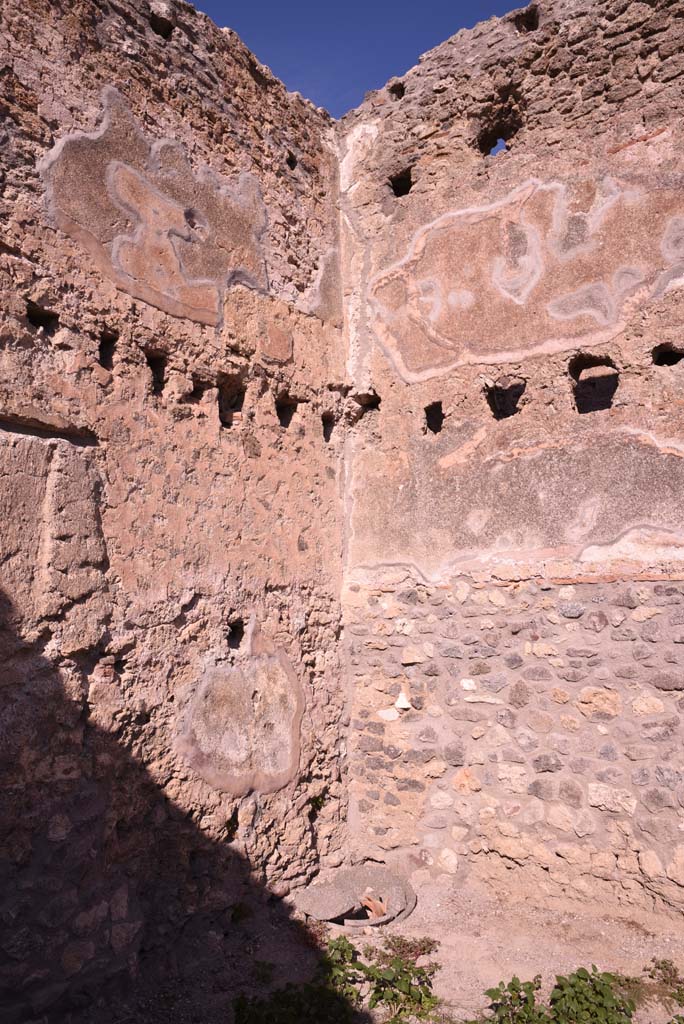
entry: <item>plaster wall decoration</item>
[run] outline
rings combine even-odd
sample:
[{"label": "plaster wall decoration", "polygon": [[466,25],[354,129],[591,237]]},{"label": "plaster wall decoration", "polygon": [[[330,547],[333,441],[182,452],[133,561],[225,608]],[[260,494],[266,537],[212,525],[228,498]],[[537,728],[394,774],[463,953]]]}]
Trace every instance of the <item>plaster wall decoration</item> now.
[{"label": "plaster wall decoration", "polygon": [[531,354],[558,352],[581,343],[592,344],[610,339],[623,330],[630,315],[650,300],[681,284],[684,279],[684,204],[680,188],[668,187],[650,191],[606,177],[600,180],[565,183],[530,179],[497,202],[446,213],[417,231],[405,256],[373,279],[369,293],[376,335],[400,376],[408,382],[420,381],[465,364],[514,361]]},{"label": "plaster wall decoration", "polygon": [[230,183],[207,168],[194,171],[182,146],[170,140],[149,141],[139,128],[121,95],[110,86],[103,91],[104,116],[101,128],[91,133],[73,132],[57,143],[40,165],[46,183],[49,210],[55,225],[87,250],[97,270],[114,282],[119,289],[172,315],[216,327],[221,321],[224,290],[237,282],[264,291],[268,285],[260,241],[266,225],[266,214],[257,182],[246,172]]},{"label": "plaster wall decoration", "polygon": [[284,652],[274,649],[259,632],[256,624],[252,621],[246,655],[230,666],[216,666],[207,670],[189,704],[179,734],[179,752],[204,780],[216,789],[241,796],[253,791],[268,793],[279,790],[295,777],[299,766],[301,720],[304,706],[304,694],[291,664]]}]

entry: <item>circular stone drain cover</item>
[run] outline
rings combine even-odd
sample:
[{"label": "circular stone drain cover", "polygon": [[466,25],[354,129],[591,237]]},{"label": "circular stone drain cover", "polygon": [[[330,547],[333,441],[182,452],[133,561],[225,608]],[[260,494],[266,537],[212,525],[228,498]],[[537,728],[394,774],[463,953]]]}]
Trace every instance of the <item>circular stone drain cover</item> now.
[{"label": "circular stone drain cover", "polygon": [[416,904],[416,895],[408,881],[394,874],[382,865],[369,863],[347,868],[337,869],[299,892],[295,898],[296,907],[301,912],[317,920],[337,923],[349,927],[377,926],[407,917],[413,910]]}]

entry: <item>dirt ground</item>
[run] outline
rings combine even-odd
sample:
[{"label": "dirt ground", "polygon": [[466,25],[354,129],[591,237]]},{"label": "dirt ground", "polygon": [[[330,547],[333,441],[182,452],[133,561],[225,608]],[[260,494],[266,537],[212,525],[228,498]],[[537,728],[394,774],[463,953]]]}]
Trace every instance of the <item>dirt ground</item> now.
[{"label": "dirt ground", "polygon": [[[441,964],[435,979],[435,992],[444,1002],[444,1011],[457,1021],[474,1017],[488,1005],[483,991],[517,974],[523,981],[542,975],[544,995],[551,989],[555,974],[568,974],[582,965],[637,976],[653,957],[672,960],[684,975],[684,920],[665,913],[648,913],[634,909],[606,910],[598,903],[591,907],[569,902],[552,908],[536,906],[534,901],[499,897],[469,880],[467,890],[433,880],[419,887],[417,907],[408,919],[379,930],[368,927],[345,932],[359,950],[389,934],[437,939],[441,945],[431,959]],[[316,939],[278,900],[245,902],[243,914],[222,928],[218,922],[204,922],[185,929],[175,946],[175,957],[163,966],[154,955],[141,965],[141,985],[125,991],[99,992],[82,1010],[37,1019],[34,1024],[231,1024],[233,999],[240,990],[251,996],[262,996],[291,982],[300,983],[312,976],[317,960]],[[679,1009],[654,1003],[638,1008],[633,1024],[666,1024]],[[313,929],[322,940],[344,933],[340,927]]]},{"label": "dirt ground", "polygon": [[[440,882],[430,882],[418,890],[418,904],[411,917],[387,930],[413,937],[427,935],[440,941],[440,948],[433,958],[442,965],[435,979],[435,991],[450,1008],[456,1019],[473,1015],[487,1006],[484,990],[517,975],[525,981],[541,973],[545,993],[551,987],[555,974],[566,974],[581,966],[595,964],[599,969],[637,976],[653,957],[672,960],[684,974],[684,921],[664,913],[647,913],[632,909],[621,911],[620,916],[597,905],[588,908],[571,902],[548,909],[535,906],[532,900],[497,899],[489,890],[469,884],[468,889],[447,888]],[[652,1003],[637,1010],[634,1024],[665,1024],[676,1010]]]}]

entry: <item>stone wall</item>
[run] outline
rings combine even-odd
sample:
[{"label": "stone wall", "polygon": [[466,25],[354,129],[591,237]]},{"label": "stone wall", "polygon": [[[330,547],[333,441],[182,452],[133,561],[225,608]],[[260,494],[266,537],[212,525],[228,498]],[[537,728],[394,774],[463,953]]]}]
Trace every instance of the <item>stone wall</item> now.
[{"label": "stone wall", "polygon": [[350,662],[354,691],[350,820],[379,858],[397,858],[419,883],[425,872],[453,874],[461,888],[473,874],[505,890],[587,899],[600,887],[614,903],[642,903],[656,896],[678,911],[684,906],[684,847],[681,826],[684,797],[681,731],[684,683],[680,652],[684,637],[684,587],[681,583],[561,584],[529,581],[495,587],[462,577],[441,586],[351,587],[346,596]]},{"label": "stone wall", "polygon": [[488,879],[502,891],[650,903],[682,906],[681,708],[682,660],[678,604],[682,599],[684,521],[682,504],[683,256],[678,240],[684,219],[681,136],[683,4],[679,3],[574,2],[540,3],[457,34],[344,118],[340,127],[342,228],[350,373],[358,388],[376,396],[372,416],[347,445],[345,615],[353,714],[350,760],[350,826],[358,852],[371,848],[412,872],[417,885],[426,872]]},{"label": "stone wall", "polygon": [[281,895],[339,848],[344,801],[339,768],[341,697],[338,660],[340,553],[338,484],[343,360],[336,252],[335,159],[328,118],[278,83],[229,30],[219,30],[187,4],[29,1],[3,4],[0,16],[0,87],[3,225],[0,246],[0,584],[2,591],[2,807],[0,813],[0,1003],[19,1020],[75,990],[157,958],[162,971],[188,918],[228,915],[246,878]]}]

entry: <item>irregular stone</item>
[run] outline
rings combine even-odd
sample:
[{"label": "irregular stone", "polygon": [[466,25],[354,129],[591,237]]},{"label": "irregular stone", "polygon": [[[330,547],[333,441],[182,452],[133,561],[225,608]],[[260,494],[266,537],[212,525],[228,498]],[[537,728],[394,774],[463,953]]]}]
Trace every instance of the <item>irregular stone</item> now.
[{"label": "irregular stone", "polygon": [[665,707],[662,701],[655,697],[646,693],[642,693],[639,697],[634,700],[631,705],[633,713],[638,716],[646,716],[658,714],[664,711]]},{"label": "irregular stone", "polygon": [[647,790],[641,795],[641,800],[651,813],[657,813],[666,808],[676,807],[676,802],[674,796],[669,790],[654,787]]},{"label": "irregular stone", "polygon": [[555,702],[561,704],[565,704],[569,702],[570,696],[568,692],[564,690],[558,688],[554,688],[550,693],[551,699]]},{"label": "irregular stone", "polygon": [[563,617],[570,619],[580,619],[584,614],[585,610],[584,606],[577,602],[561,602],[558,606],[558,610]]},{"label": "irregular stone", "polygon": [[400,715],[399,711],[394,707],[382,709],[377,712],[379,717],[386,721],[390,722],[399,719]]},{"label": "irregular stone", "polygon": [[598,633],[602,632],[609,624],[608,618],[604,612],[600,611],[593,611],[588,614],[583,622],[583,626],[593,632]]},{"label": "irregular stone", "polygon": [[459,793],[467,793],[478,792],[482,789],[482,785],[479,779],[473,770],[467,767],[463,767],[453,777],[451,783],[454,789]]},{"label": "irregular stone", "polygon": [[570,806],[576,809],[580,807],[582,802],[583,794],[581,787],[574,780],[562,779],[559,786],[559,799]]},{"label": "irregular stone", "polygon": [[518,680],[513,686],[509,693],[509,702],[513,707],[520,708],[525,707],[530,701],[532,694],[531,690],[522,680]]},{"label": "irregular stone", "polygon": [[643,722],[641,729],[641,734],[642,738],[654,742],[660,742],[673,736],[677,731],[680,724],[680,717],[675,715],[665,718],[650,722]]},{"label": "irregular stone", "polygon": [[518,794],[526,793],[528,774],[524,767],[513,764],[499,764],[497,776],[500,783],[508,792]]},{"label": "irregular stone", "polygon": [[649,682],[658,689],[662,691],[679,691],[684,690],[684,674],[670,671],[661,671],[651,676]]},{"label": "irregular stone", "polygon": [[602,687],[587,686],[581,690],[576,705],[581,713],[587,717],[604,720],[615,717],[620,714],[622,701],[619,692]]},{"label": "irregular stone", "polygon": [[568,808],[557,805],[551,805],[547,811],[546,820],[548,824],[557,829],[564,832],[569,832],[574,831],[575,819],[572,813]]},{"label": "irregular stone", "polygon": [[404,647],[401,654],[401,665],[408,666],[416,664],[422,664],[428,661],[428,657],[424,650],[414,645],[409,645]]},{"label": "irregular stone", "polygon": [[438,810],[444,810],[454,805],[454,798],[448,793],[442,790],[436,790],[430,797],[430,806]]},{"label": "irregular stone", "polygon": [[459,859],[455,851],[445,847],[441,851],[437,859],[436,865],[440,870],[450,874],[454,874],[458,871]]},{"label": "irregular stone", "polygon": [[665,872],[661,859],[655,851],[651,850],[641,850],[638,855],[639,866],[643,874],[650,879],[664,878]]},{"label": "irregular stone", "polygon": [[563,764],[561,759],[556,753],[546,753],[538,756],[533,759],[532,764],[535,772],[540,773],[555,772],[561,770]]},{"label": "irregular stone", "polygon": [[536,709],[532,709],[527,714],[527,723],[530,729],[541,734],[546,734],[552,731],[554,724],[554,719],[550,714]]},{"label": "irregular stone", "polygon": [[527,792],[538,799],[547,801],[555,798],[556,789],[555,784],[552,780],[544,779],[535,779],[528,787]]},{"label": "irregular stone", "polygon": [[680,845],[675,848],[672,858],[667,865],[666,872],[667,877],[673,881],[678,885],[684,887],[684,845]]},{"label": "irregular stone", "polygon": [[444,760],[450,765],[458,767],[465,765],[465,750],[462,744],[456,741],[452,741],[444,747],[443,754]]},{"label": "irregular stone", "polygon": [[637,805],[637,801],[630,791],[617,788],[601,783],[590,782],[587,787],[588,805],[607,811],[615,813],[625,813],[629,815],[633,815]]}]

